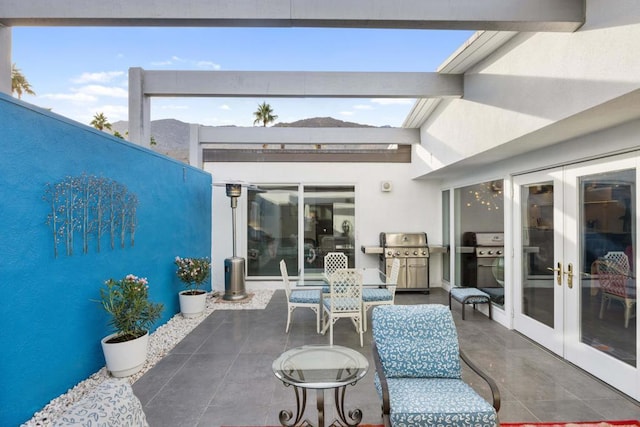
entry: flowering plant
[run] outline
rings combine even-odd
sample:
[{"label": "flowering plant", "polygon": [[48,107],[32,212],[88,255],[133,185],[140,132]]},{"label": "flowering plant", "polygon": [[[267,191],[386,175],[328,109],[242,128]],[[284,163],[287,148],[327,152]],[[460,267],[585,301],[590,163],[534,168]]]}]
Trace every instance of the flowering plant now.
[{"label": "flowering plant", "polygon": [[[117,332],[117,342],[128,341],[139,337],[147,333],[150,328],[160,317],[164,307],[162,303],[153,303],[148,300],[148,282],[146,278],[141,278],[130,274],[119,280],[110,279],[105,282],[105,288],[100,288],[101,302],[103,307],[111,316],[109,323]],[[116,342],[113,338],[110,342]]]},{"label": "flowering plant", "polygon": [[203,293],[198,289],[210,275],[210,262],[208,258],[181,258],[177,255],[174,262],[178,268],[176,273],[191,295]]}]

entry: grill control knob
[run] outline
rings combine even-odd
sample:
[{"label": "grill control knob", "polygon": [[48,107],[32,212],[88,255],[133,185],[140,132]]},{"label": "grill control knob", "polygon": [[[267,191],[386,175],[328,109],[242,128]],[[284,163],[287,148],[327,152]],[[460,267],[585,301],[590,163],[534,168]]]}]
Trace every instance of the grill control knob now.
[{"label": "grill control knob", "polygon": [[493,251],[491,250],[489,250],[487,254],[489,255],[493,255]]},{"label": "grill control knob", "polygon": [[396,251],[395,254],[395,256],[400,256],[400,251]]},{"label": "grill control knob", "polygon": [[483,255],[486,253],[482,250],[479,250],[478,253],[478,255]]},{"label": "grill control knob", "polygon": [[388,252],[387,250],[387,256],[392,256],[393,254],[393,252],[389,250]]},{"label": "grill control knob", "polygon": [[418,251],[417,250],[413,252],[413,255],[416,256],[418,255]]},{"label": "grill control knob", "polygon": [[408,250],[404,252],[404,255],[407,256],[409,255],[409,251]]},{"label": "grill control knob", "polygon": [[422,255],[426,256],[427,254],[427,253],[424,249],[422,252]]},{"label": "grill control knob", "polygon": [[497,250],[496,253],[496,255],[502,255],[503,251],[501,250]]}]

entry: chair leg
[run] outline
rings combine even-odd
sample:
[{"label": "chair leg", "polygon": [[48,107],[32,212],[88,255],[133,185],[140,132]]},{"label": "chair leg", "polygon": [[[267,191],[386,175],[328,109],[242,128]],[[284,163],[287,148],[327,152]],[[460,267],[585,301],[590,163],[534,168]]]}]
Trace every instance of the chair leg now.
[{"label": "chair leg", "polygon": [[333,346],[333,323],[334,325],[333,319],[329,319],[330,325],[330,346]]},{"label": "chair leg", "polygon": [[606,294],[603,293],[601,297],[601,306],[599,315],[599,319],[602,319],[603,317],[604,309],[606,302],[607,297]]},{"label": "chair leg", "polygon": [[363,315],[367,315],[363,313],[361,313],[361,315],[359,319],[359,328],[360,342],[360,346],[363,347]]},{"label": "chair leg", "polygon": [[316,310],[314,311],[316,311],[317,325],[317,333],[320,334],[320,318],[321,314],[322,314],[320,309]]},{"label": "chair leg", "polygon": [[362,310],[363,316],[363,326],[365,332],[367,329],[367,312],[369,307],[363,304]]},{"label": "chair leg", "polygon": [[294,311],[295,307],[288,307],[288,312],[286,329],[286,333],[289,333],[291,320],[293,311]]}]

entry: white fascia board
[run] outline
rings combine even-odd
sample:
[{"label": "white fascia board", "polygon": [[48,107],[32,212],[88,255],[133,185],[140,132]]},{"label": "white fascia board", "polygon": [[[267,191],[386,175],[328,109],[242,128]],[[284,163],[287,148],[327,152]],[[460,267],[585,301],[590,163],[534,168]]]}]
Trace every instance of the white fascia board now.
[{"label": "white fascia board", "polygon": [[266,2],[262,0],[135,0],[113,0],[105,1],[69,0],[55,2],[56,7],[51,7],[51,0],[5,0],[0,3],[0,23],[11,26],[28,25],[69,26],[160,26],[301,27],[435,29],[534,31],[574,31],[584,23],[585,7],[584,0],[412,0],[395,1],[383,0],[273,0]]}]

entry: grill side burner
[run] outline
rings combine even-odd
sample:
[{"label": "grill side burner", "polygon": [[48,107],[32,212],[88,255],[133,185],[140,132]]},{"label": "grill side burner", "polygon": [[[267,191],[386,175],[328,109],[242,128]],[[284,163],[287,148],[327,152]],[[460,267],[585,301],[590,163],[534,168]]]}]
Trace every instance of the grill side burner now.
[{"label": "grill side burner", "polygon": [[380,270],[386,274],[390,273],[391,267],[394,259],[398,258],[400,261],[400,271],[396,291],[408,290],[415,291],[419,290],[428,292],[429,286],[429,250],[426,233],[386,233],[384,232],[380,234],[380,245],[382,248],[382,252],[379,256],[380,264]]}]

